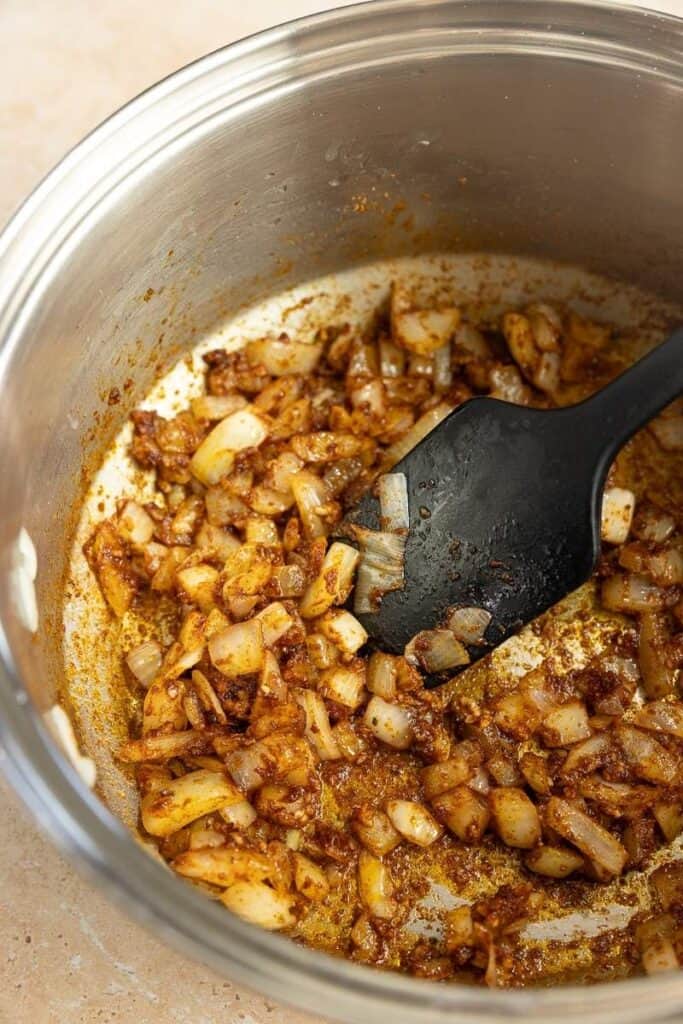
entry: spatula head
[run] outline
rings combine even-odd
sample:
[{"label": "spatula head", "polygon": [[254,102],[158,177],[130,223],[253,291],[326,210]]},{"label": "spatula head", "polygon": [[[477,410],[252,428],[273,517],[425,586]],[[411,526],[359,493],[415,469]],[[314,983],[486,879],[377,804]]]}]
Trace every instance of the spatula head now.
[{"label": "spatula head", "polygon": [[[406,475],[409,501],[410,527],[406,545],[404,589],[385,594],[376,613],[358,615],[373,641],[384,650],[400,654],[417,632],[443,625],[449,607],[472,606],[484,608],[493,616],[485,636],[486,645],[469,651],[474,661],[582,583],[592,572],[599,550],[600,475],[575,436],[576,422],[569,410],[540,411],[481,397],[470,401],[455,410],[392,470]],[[380,529],[378,500],[369,492],[347,518],[370,529]]]}]

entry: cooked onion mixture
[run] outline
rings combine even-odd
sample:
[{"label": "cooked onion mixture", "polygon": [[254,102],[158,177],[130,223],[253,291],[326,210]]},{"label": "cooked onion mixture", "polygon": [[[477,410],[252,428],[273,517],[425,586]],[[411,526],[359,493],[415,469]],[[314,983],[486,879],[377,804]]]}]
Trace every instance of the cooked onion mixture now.
[{"label": "cooked onion mixture", "polygon": [[[576,909],[590,904],[590,893],[634,869],[645,869],[653,909],[635,913],[615,952],[629,970],[664,971],[683,961],[683,870],[670,846],[683,829],[683,709],[678,690],[683,654],[683,543],[679,530],[683,471],[683,407],[676,403],[624,448],[610,474],[603,503],[603,553],[593,584],[600,605],[615,621],[611,645],[583,668],[560,671],[544,663],[521,676],[491,669],[490,658],[434,691],[423,687],[427,671],[460,666],[489,623],[482,609],[453,609],[444,627],[421,636],[402,657],[366,649],[366,632],[352,611],[368,611],[386,588],[401,585],[402,482],[391,468],[452,409],[475,394],[543,408],[575,402],[623,370],[626,358],[610,327],[542,303],[506,313],[498,323],[468,323],[457,308],[415,309],[405,288],[394,283],[390,306],[363,338],[342,323],[320,330],[313,344],[282,335],[206,354],[206,392],[171,420],[150,411],[133,412],[132,457],[156,480],[154,501],[125,500],[89,539],[85,553],[115,617],[134,609],[147,626],[147,639],[127,652],[125,671],[138,707],[118,757],[134,771],[140,795],[141,826],[174,870],[249,921],[351,959],[436,979],[480,980],[491,986],[531,984],[543,978],[543,965],[520,939],[526,925],[542,919],[547,901]],[[383,543],[357,546],[334,535],[337,523],[365,490],[378,485],[387,508]],[[446,878],[466,894],[432,931],[407,927],[433,882]],[[467,900],[474,851],[482,847],[492,864],[512,856],[517,874],[486,899]],[[542,634],[566,611],[554,610],[533,625]]]}]

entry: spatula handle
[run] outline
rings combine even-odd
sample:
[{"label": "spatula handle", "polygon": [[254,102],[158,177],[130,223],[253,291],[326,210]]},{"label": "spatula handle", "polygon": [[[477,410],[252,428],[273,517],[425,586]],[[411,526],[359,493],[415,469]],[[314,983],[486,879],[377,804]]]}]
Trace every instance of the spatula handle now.
[{"label": "spatula handle", "polygon": [[576,406],[576,423],[587,449],[598,464],[608,465],[626,441],[643,426],[683,392],[683,327],[679,327],[672,335],[595,395]]}]

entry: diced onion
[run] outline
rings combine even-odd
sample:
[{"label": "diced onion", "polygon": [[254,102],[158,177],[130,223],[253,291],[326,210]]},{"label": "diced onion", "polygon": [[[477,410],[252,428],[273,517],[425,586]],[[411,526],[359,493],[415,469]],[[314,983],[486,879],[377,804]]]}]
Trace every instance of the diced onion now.
[{"label": "diced onion", "polygon": [[406,476],[402,473],[382,474],[378,480],[378,492],[382,525],[383,529],[391,532],[409,530],[409,508]]},{"label": "diced onion", "polygon": [[565,746],[587,739],[591,734],[586,707],[581,701],[576,700],[567,703],[553,710],[544,718],[542,728],[544,741],[547,746]]},{"label": "diced onion", "polygon": [[280,542],[277,526],[272,520],[264,516],[257,515],[247,517],[244,525],[245,535],[245,542],[248,544],[259,544],[277,547]]},{"label": "diced onion", "polygon": [[683,740],[683,708],[681,704],[662,701],[653,701],[646,704],[637,714],[633,720],[636,725],[645,729],[661,732],[675,736]]},{"label": "diced onion", "polygon": [[359,614],[376,612],[379,601],[387,592],[403,588],[405,582],[404,569],[405,535],[396,533],[370,530],[354,525],[354,535],[358,541],[361,549],[361,557],[354,596],[354,611]]},{"label": "diced onion", "polygon": [[306,575],[301,566],[294,564],[287,564],[289,565],[279,566],[274,569],[271,578],[276,588],[278,595],[287,598],[299,597],[303,594],[306,588]]},{"label": "diced onion", "polygon": [[601,594],[601,599],[603,606],[609,610],[627,613],[643,612],[659,608],[663,606],[665,596],[662,590],[651,582],[646,576],[635,574],[615,574],[607,579],[603,584]]},{"label": "diced onion", "polygon": [[468,664],[470,660],[469,655],[463,645],[449,629],[423,630],[415,636],[405,648],[404,656],[409,663],[430,673],[437,673]]},{"label": "diced onion", "polygon": [[145,688],[149,686],[161,668],[162,660],[162,650],[158,642],[154,640],[147,640],[129,651],[126,660],[128,667],[139,683]]},{"label": "diced onion", "polygon": [[341,758],[341,753],[335,741],[330,724],[327,710],[324,702],[320,695],[310,690],[305,690],[297,693],[297,699],[304,711],[306,718],[306,737],[322,760],[334,760]]},{"label": "diced onion", "polygon": [[383,468],[386,470],[397,464],[406,455],[445,418],[453,411],[453,406],[445,402],[441,402],[421,416],[404,435],[385,450],[383,460]]},{"label": "diced onion", "polygon": [[494,824],[501,839],[507,846],[526,849],[530,849],[539,842],[541,835],[541,828],[537,810],[535,806],[523,790],[513,787],[499,787],[491,791],[490,798]]},{"label": "diced onion", "polygon": [[270,930],[278,930],[291,926],[295,923],[294,910],[295,898],[283,892],[277,892],[269,886],[262,882],[241,881],[234,884],[219,897],[221,901],[228,909],[249,922]]},{"label": "diced onion", "polygon": [[442,833],[442,828],[424,806],[414,801],[398,799],[387,801],[386,812],[396,830],[410,842],[423,847],[429,846],[439,838]]},{"label": "diced onion", "polygon": [[323,343],[305,343],[280,339],[260,339],[247,344],[246,353],[251,362],[262,365],[270,375],[278,377],[292,374],[305,375],[313,373],[320,359],[323,348]]},{"label": "diced onion", "polygon": [[300,603],[299,611],[303,618],[312,618],[320,616],[334,604],[341,604],[347,597],[352,585],[354,573],[360,557],[359,553],[352,546],[339,542],[334,542],[328,550],[318,575],[308,587]]},{"label": "diced onion", "polygon": [[355,711],[363,702],[365,692],[364,677],[363,673],[344,666],[335,666],[325,671],[320,680],[320,689],[325,696]]},{"label": "diced onion", "polygon": [[320,620],[318,624],[320,631],[345,654],[355,654],[367,641],[368,635],[361,623],[348,610],[334,610],[327,612]]},{"label": "diced onion", "polygon": [[154,533],[155,526],[154,521],[144,508],[136,502],[128,501],[119,515],[118,520],[118,533],[136,547],[140,547],[151,541]]},{"label": "diced onion", "polygon": [[407,749],[411,744],[413,737],[413,729],[409,714],[404,708],[397,704],[389,702],[378,696],[373,696],[368,703],[364,716],[364,722],[377,739],[396,749]]},{"label": "diced onion", "polygon": [[232,677],[258,672],[262,667],[264,655],[264,642],[261,624],[258,620],[253,619],[246,622],[234,624],[214,635],[209,641],[208,648],[211,661],[223,674]]},{"label": "diced onion", "polygon": [[673,416],[671,417],[660,417],[651,422],[649,426],[651,431],[653,432],[660,446],[667,451],[678,451],[683,450],[683,416]]},{"label": "diced onion", "polygon": [[380,372],[382,377],[387,378],[393,378],[402,376],[405,368],[405,352],[399,348],[386,338],[381,338],[379,343],[380,365]]},{"label": "diced onion", "polygon": [[546,822],[552,829],[579,849],[584,854],[599,864],[609,875],[616,876],[621,874],[628,858],[627,851],[617,839],[574,804],[557,797],[551,797],[546,806]]},{"label": "diced onion", "polygon": [[483,608],[473,607],[463,607],[450,609],[446,621],[446,626],[455,636],[459,640],[466,644],[476,645],[482,643],[486,631],[492,618],[491,614]]},{"label": "diced onion", "polygon": [[441,794],[434,798],[432,804],[438,818],[462,841],[468,843],[478,843],[486,830],[490,820],[490,810],[485,798],[474,792],[467,786],[458,786],[453,789]]},{"label": "diced onion", "polygon": [[624,488],[615,487],[604,490],[601,515],[601,536],[603,541],[612,544],[622,544],[626,542],[629,534],[634,514],[636,498],[633,492]]},{"label": "diced onion", "polygon": [[672,785],[680,775],[680,760],[672,755],[664,746],[648,733],[626,725],[619,725],[616,730],[617,739],[628,761],[637,775],[645,780],[659,784]]},{"label": "diced onion", "polygon": [[385,864],[366,850],[361,850],[358,862],[358,885],[360,898],[372,916],[384,919],[391,919],[397,913],[397,905],[393,897],[393,888],[389,871]]},{"label": "diced onion", "polygon": [[678,669],[667,656],[667,648],[670,641],[670,629],[666,615],[655,612],[648,612],[640,616],[639,649],[639,665],[643,683],[643,689],[648,697],[654,699],[663,697],[676,692]]},{"label": "diced onion", "polygon": [[141,817],[144,828],[152,835],[160,837],[167,836],[200,817],[218,810],[232,803],[241,803],[243,795],[224,773],[201,769],[186,774],[170,781],[160,790],[143,797],[141,804]]},{"label": "diced onion", "polygon": [[263,642],[267,647],[271,647],[287,633],[294,623],[294,620],[281,602],[273,602],[256,614],[253,619],[260,623]]},{"label": "diced onion", "polygon": [[393,340],[400,346],[421,355],[428,355],[448,342],[458,327],[461,317],[459,309],[452,307],[416,310],[410,308],[411,304],[406,289],[394,282],[391,298],[391,327]]},{"label": "diced onion", "polygon": [[194,603],[203,611],[209,611],[215,603],[215,592],[219,574],[218,570],[207,564],[202,563],[178,571],[176,577],[178,584],[188,599]]},{"label": "diced onion", "polygon": [[294,864],[294,883],[297,890],[308,899],[318,902],[324,899],[328,893],[330,888],[325,872],[321,867],[309,858],[296,851],[293,856]]},{"label": "diced onion", "polygon": [[367,687],[370,692],[389,701],[396,697],[397,687],[396,678],[397,674],[395,657],[381,652],[372,652],[368,663],[367,680]]},{"label": "diced onion", "polygon": [[322,479],[311,472],[306,470],[302,470],[291,477],[290,484],[305,533],[308,539],[327,535],[327,528],[325,522],[316,512],[328,502],[327,489]]},{"label": "diced onion", "polygon": [[567,848],[552,846],[539,846],[535,849],[530,851],[525,858],[527,868],[537,874],[557,879],[562,879],[579,870],[583,867],[583,858],[578,854]]},{"label": "diced onion", "polygon": [[248,404],[246,399],[241,395],[237,394],[221,395],[210,395],[206,394],[193,399],[191,403],[192,412],[195,418],[201,420],[221,420],[236,411],[244,407]]},{"label": "diced onion", "polygon": [[240,830],[248,828],[257,819],[257,813],[253,806],[246,800],[243,800],[238,803],[225,807],[219,809],[220,816],[230,825]]},{"label": "diced onion", "polygon": [[381,810],[364,805],[356,810],[352,823],[352,828],[363,845],[375,856],[380,857],[389,853],[401,843],[401,836],[392,823],[388,815]]},{"label": "diced onion", "polygon": [[264,420],[247,408],[236,411],[225,418],[212,430],[197,449],[190,463],[193,474],[206,486],[215,484],[232,469],[235,452],[259,446],[265,439],[268,433]]},{"label": "diced onion", "polygon": [[435,393],[442,394],[448,391],[452,384],[453,376],[451,365],[451,346],[449,343],[436,350],[433,355],[433,380]]}]

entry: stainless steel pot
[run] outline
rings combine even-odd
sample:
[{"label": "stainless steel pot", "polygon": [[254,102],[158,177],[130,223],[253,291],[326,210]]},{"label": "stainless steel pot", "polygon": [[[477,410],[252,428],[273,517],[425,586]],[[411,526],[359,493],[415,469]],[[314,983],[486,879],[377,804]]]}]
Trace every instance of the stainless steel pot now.
[{"label": "stainless steel pot", "polygon": [[[157,865],[80,781],[42,725],[40,712],[52,703],[61,675],[59,595],[82,477],[159,369],[225,314],[282,286],[357,262],[398,253],[451,248],[518,251],[572,261],[631,280],[677,300],[683,278],[683,75],[681,22],[616,4],[523,0],[380,0],[276,29],[217,52],[165,80],[121,110],[72,151],[28,200],[0,239],[0,478],[4,486],[0,528],[0,735],[6,772],[43,827],[132,913],[178,947],[239,981],[285,1001],[350,1022],[532,1019],[671,1020],[683,1006],[682,975],[593,987],[502,993],[446,986],[390,975],[316,954],[230,917]],[[40,631],[28,632],[16,601],[16,538],[24,526],[37,544]]]}]

